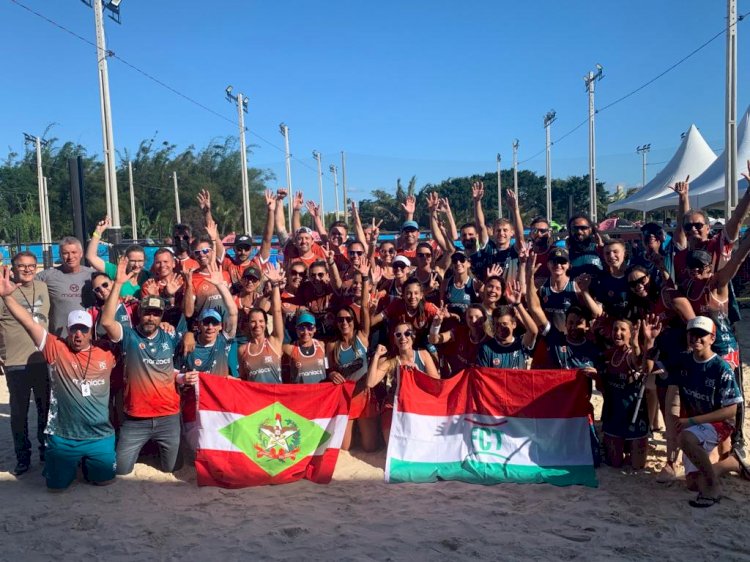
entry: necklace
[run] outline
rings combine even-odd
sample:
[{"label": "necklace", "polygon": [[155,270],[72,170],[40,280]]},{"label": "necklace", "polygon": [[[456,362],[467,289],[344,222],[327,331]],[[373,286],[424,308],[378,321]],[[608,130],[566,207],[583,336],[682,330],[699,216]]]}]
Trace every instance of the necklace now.
[{"label": "necklace", "polygon": [[630,351],[630,348],[626,348],[619,361],[616,362],[615,359],[617,352],[617,350],[614,351],[613,354],[612,358],[610,362],[611,366],[615,367],[619,367],[627,357]]}]

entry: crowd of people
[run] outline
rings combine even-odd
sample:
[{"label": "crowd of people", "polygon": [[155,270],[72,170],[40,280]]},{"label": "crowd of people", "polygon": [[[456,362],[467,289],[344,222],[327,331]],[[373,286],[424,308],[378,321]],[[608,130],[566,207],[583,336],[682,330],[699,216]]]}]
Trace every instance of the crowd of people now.
[{"label": "crowd of people", "polygon": [[[665,431],[667,447],[660,481],[676,479],[680,451],[688,487],[699,492],[690,505],[707,508],[721,500],[721,476],[731,472],[749,478],[742,429],[744,414],[740,352],[732,325],[739,317],[731,281],[750,251],[750,235],[740,239],[740,228],[750,208],[750,192],[746,193],[720,233],[711,235],[705,212],[689,208],[689,183],[680,181],[672,188],[680,195],[676,226],[671,235],[655,222],[641,226],[641,243],[635,247],[600,233],[585,214],[576,214],[567,221],[568,238],[557,243],[545,218],[533,218],[527,240],[518,200],[511,190],[506,196],[510,218],[499,217],[487,225],[483,209],[484,184],[472,184],[473,221],[457,226],[448,200],[431,193],[425,200],[430,235],[420,232],[415,197],[405,200],[403,225],[396,237],[381,237],[379,220],[362,220],[354,203],[351,208],[352,226],[340,220],[326,226],[317,205],[283,189],[265,193],[266,221],[258,248],[250,235],[238,235],[226,246],[212,216],[210,192],[198,195],[204,223],[198,233],[183,223],[173,226],[171,245],[158,249],[149,268],[143,246],[130,245],[115,264],[99,258],[99,244],[110,223],[107,217],[98,222],[85,251],[80,240],[67,236],[60,241],[61,265],[38,272],[36,255],[25,250],[16,254],[0,278],[0,350],[10,394],[12,430],[19,476],[30,469],[33,452],[26,419],[32,392],[38,415],[39,458],[49,490],[63,490],[75,479],[79,465],[86,480],[102,486],[131,471],[147,441],[157,443],[162,471],[174,470],[181,452],[181,394],[190,391],[200,372],[268,384],[356,384],[343,449],[356,445],[370,452],[387,443],[400,366],[413,366],[432,378],[449,378],[469,366],[506,369],[576,369],[604,396],[600,428],[591,413],[591,439],[594,463],[643,469],[652,432]],[[287,231],[283,200],[291,196],[291,232]],[[303,211],[311,216],[313,228],[302,226]],[[273,255],[274,235],[278,238],[279,255]]]}]

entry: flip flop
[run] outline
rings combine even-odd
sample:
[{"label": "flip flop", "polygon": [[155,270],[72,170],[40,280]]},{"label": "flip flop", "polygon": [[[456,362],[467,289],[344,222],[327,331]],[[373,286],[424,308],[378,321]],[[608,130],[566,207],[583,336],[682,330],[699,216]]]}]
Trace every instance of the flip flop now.
[{"label": "flip flop", "polygon": [[711,507],[716,504],[720,503],[722,496],[714,497],[703,496],[700,492],[695,500],[690,500],[689,503],[690,506],[696,508],[707,508]]},{"label": "flip flop", "polygon": [[748,466],[747,461],[744,456],[740,454],[736,448],[733,448],[732,451],[733,456],[737,459],[740,468],[739,472],[742,479],[746,480],[750,480],[750,466]]}]

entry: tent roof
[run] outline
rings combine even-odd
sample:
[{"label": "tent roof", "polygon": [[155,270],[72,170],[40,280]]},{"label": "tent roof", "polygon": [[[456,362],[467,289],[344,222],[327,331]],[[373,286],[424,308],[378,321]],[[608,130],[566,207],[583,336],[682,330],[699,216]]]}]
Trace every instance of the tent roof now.
[{"label": "tent roof", "polygon": [[608,213],[625,209],[631,209],[643,211],[651,210],[650,201],[672,193],[668,186],[689,176],[694,179],[701,175],[716,159],[716,155],[703,138],[694,123],[688,131],[674,155],[661,171],[641,189],[629,197],[613,203],[608,206]]}]

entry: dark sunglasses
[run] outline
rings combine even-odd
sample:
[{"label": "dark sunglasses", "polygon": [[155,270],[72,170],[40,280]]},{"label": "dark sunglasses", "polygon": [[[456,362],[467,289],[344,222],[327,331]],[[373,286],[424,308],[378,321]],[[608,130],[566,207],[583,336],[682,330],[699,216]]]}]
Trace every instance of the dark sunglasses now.
[{"label": "dark sunglasses", "polygon": [[545,234],[549,232],[551,230],[548,228],[535,228],[534,231],[540,234]]},{"label": "dark sunglasses", "polygon": [[175,238],[176,239],[180,240],[189,241],[191,237],[188,235],[176,235]]},{"label": "dark sunglasses", "polygon": [[202,321],[202,325],[205,326],[217,326],[221,324],[222,323],[218,321],[215,319],[211,318],[207,318]]},{"label": "dark sunglasses", "polygon": [[96,293],[101,293],[103,289],[109,288],[111,283],[107,282],[103,282],[98,286],[92,289]]},{"label": "dark sunglasses", "polygon": [[364,255],[364,252],[362,251],[348,251],[349,255],[354,256],[360,256]]},{"label": "dark sunglasses", "polygon": [[315,326],[312,324],[308,323],[304,323],[296,326],[297,331],[311,331],[315,330]]},{"label": "dark sunglasses", "polygon": [[82,325],[75,325],[73,326],[68,328],[69,333],[72,334],[76,332],[79,332],[84,335],[89,333],[90,332],[90,328],[86,326]]},{"label": "dark sunglasses", "polygon": [[687,231],[690,230],[694,229],[698,231],[702,230],[706,225],[706,223],[698,222],[695,222],[691,223],[684,223],[683,225],[683,229]]},{"label": "dark sunglasses", "polygon": [[467,260],[468,259],[464,256],[455,256],[451,258],[451,260],[453,264],[460,263],[465,263]]},{"label": "dark sunglasses", "polygon": [[390,249],[381,249],[380,252],[383,253],[392,255],[396,254],[396,250],[392,248],[388,248]]},{"label": "dark sunglasses", "polygon": [[409,330],[407,330],[403,332],[395,332],[393,336],[397,339],[405,338],[409,338],[413,337],[413,331]]},{"label": "dark sunglasses", "polygon": [[569,263],[568,260],[561,259],[557,258],[559,259],[552,259],[549,261],[553,264],[559,265],[563,265]]},{"label": "dark sunglasses", "polygon": [[432,253],[417,253],[417,256],[421,258],[430,258],[432,257]]},{"label": "dark sunglasses", "polygon": [[251,251],[251,246],[247,246],[241,245],[243,246],[235,246],[235,250],[238,251],[248,252]]},{"label": "dark sunglasses", "polygon": [[290,270],[290,276],[295,276],[304,277],[306,273],[306,271],[294,270]]},{"label": "dark sunglasses", "polygon": [[259,279],[257,277],[253,276],[244,276],[243,279],[247,282],[252,282],[254,283],[259,281]]},{"label": "dark sunglasses", "polygon": [[193,252],[195,256],[205,255],[209,254],[211,252],[211,248],[205,248],[201,249],[198,249]]},{"label": "dark sunglasses", "polygon": [[418,229],[411,227],[405,229],[403,229],[402,232],[405,233],[414,233],[418,232]]},{"label": "dark sunglasses", "polygon": [[322,279],[325,277],[325,273],[323,272],[320,272],[316,273],[311,273],[310,276],[312,278]]},{"label": "dark sunglasses", "polygon": [[406,269],[407,266],[405,264],[401,263],[397,263],[392,265],[393,269]]},{"label": "dark sunglasses", "polygon": [[570,229],[578,231],[583,231],[590,230],[592,226],[588,225],[572,225]]},{"label": "dark sunglasses", "polygon": [[337,322],[342,323],[347,322],[345,323],[349,323],[353,322],[353,317],[351,316],[338,316],[337,318]]},{"label": "dark sunglasses", "polygon": [[636,279],[628,281],[628,285],[631,287],[635,287],[639,285],[645,286],[649,282],[648,280],[648,276],[643,276]]}]

